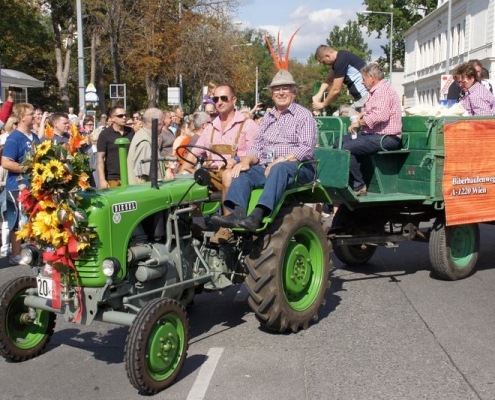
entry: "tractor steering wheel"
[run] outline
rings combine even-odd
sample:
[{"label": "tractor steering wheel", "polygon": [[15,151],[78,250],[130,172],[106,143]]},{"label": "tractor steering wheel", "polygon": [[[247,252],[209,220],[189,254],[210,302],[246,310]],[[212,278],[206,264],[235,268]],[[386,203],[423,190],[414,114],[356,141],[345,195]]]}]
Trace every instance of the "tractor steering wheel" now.
[{"label": "tractor steering wheel", "polygon": [[[176,148],[176,153],[179,158],[184,161],[194,166],[199,164],[202,168],[209,169],[214,169],[209,166],[204,166],[203,164],[215,161],[219,161],[223,163],[223,166],[221,166],[221,169],[226,168],[227,164],[227,160],[223,155],[216,151],[210,148],[205,147],[196,145],[181,145]],[[193,148],[204,150],[218,156],[222,160],[214,160],[211,158],[207,158],[203,156],[197,156],[190,150],[195,149]],[[183,151],[181,152],[182,149],[187,150],[188,153],[193,155],[196,159],[195,162],[189,160],[183,155],[187,152]]]}]

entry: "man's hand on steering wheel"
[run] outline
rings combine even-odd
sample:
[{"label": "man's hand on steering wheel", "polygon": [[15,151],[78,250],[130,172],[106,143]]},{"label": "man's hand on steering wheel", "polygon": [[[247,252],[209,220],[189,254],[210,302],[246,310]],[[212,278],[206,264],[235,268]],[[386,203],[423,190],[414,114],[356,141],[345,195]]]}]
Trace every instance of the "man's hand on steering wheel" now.
[{"label": "man's hand on steering wheel", "polygon": [[[176,148],[176,153],[179,158],[184,161],[191,165],[196,166],[199,164],[202,168],[209,169],[217,169],[217,167],[211,167],[212,162],[220,162],[224,164],[218,169],[226,168],[227,164],[227,159],[221,154],[214,150],[210,148],[205,147],[196,145],[181,145]],[[215,160],[211,158],[207,158],[202,156],[198,156],[190,150],[195,149],[200,149],[215,155],[221,159],[219,160]],[[195,157],[195,161],[190,160],[184,156],[190,154]],[[178,151],[183,149],[185,151]]]}]

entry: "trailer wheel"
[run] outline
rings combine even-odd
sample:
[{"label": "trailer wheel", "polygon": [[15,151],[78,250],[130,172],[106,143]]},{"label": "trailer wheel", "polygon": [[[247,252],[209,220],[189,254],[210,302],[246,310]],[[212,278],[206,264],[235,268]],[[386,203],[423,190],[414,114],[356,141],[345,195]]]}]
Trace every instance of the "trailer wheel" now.
[{"label": "trailer wheel", "polygon": [[478,258],[480,241],[479,229],[478,224],[469,224],[453,226],[446,226],[444,221],[437,221],[434,226],[430,236],[429,247],[429,253],[432,266],[432,270],[439,278],[452,281],[464,278],[471,274],[476,264]]},{"label": "trailer wheel", "polygon": [[255,247],[246,260],[249,274],[245,282],[250,295],[248,302],[263,327],[274,331],[283,332],[289,329],[296,333],[300,328],[307,329],[311,321],[317,321],[319,307],[323,305],[325,292],[330,285],[328,278],[331,262],[329,257],[330,247],[318,213],[306,206],[298,206],[293,208],[282,210],[263,236],[255,242]]},{"label": "trailer wheel", "polygon": [[333,249],[336,257],[343,263],[349,266],[359,266],[367,263],[373,256],[376,250],[376,246],[367,245],[363,244],[364,245],[335,245]]},{"label": "trailer wheel", "polygon": [[170,386],[178,376],[186,358],[189,339],[189,328],[185,308],[176,300],[165,298],[151,300],[145,305],[138,314],[131,327],[126,341],[125,350],[126,369],[129,380],[134,387],[145,394],[154,394]]},{"label": "trailer wheel", "polygon": [[29,308],[24,305],[24,297],[27,295],[25,290],[38,287],[37,286],[35,277],[19,277],[3,285],[0,289],[0,355],[11,361],[20,362],[34,358],[41,354],[49,342],[53,334],[56,321],[56,314],[42,310],[36,310],[36,318],[33,322],[28,318]]},{"label": "trailer wheel", "polygon": [[[349,266],[359,266],[367,263],[372,258],[376,251],[377,247],[375,246],[362,244],[354,245],[340,245],[334,244],[333,249],[335,256],[343,263]],[[343,205],[340,205],[332,221],[332,229],[343,229],[345,233],[352,233],[359,229],[355,221],[361,220],[360,216],[354,216],[355,212],[351,212],[348,208]],[[364,226],[371,226],[372,224],[365,223]]]}]

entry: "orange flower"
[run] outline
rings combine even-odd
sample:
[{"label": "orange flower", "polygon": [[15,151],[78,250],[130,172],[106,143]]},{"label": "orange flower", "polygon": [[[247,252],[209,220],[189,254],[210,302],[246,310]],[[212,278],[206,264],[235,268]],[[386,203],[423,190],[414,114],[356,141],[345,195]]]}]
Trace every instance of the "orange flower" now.
[{"label": "orange flower", "polygon": [[53,128],[47,123],[45,127],[45,130],[44,135],[46,139],[52,139],[54,134],[53,132]]},{"label": "orange flower", "polygon": [[78,129],[76,124],[72,124],[70,128],[71,136],[69,140],[69,150],[71,154],[77,153],[77,149],[79,149],[85,140],[81,135]]},{"label": "orange flower", "polygon": [[82,189],[84,190],[89,188],[90,186],[89,181],[88,183],[89,176],[85,173],[81,173],[78,183],[78,186]]}]

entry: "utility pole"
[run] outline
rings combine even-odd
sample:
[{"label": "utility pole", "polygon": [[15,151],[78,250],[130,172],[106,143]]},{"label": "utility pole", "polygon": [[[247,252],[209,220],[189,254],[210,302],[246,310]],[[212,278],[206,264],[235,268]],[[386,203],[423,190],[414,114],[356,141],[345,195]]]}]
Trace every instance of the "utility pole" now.
[{"label": "utility pole", "polygon": [[84,44],[83,35],[82,12],[82,0],[76,0],[77,16],[77,23],[78,45],[78,73],[79,111],[84,114],[86,113],[85,104],[85,81],[84,58]]}]

